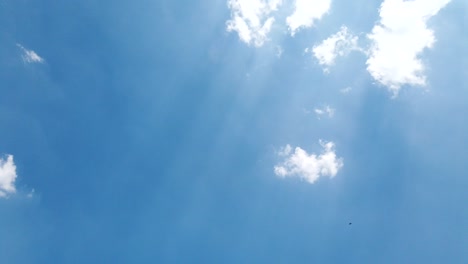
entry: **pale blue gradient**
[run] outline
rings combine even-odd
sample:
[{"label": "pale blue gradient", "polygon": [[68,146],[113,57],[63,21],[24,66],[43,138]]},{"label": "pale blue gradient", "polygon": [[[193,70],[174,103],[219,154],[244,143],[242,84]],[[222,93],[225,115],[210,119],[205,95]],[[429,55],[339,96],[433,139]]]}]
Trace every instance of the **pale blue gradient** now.
[{"label": "pale blue gradient", "polygon": [[[420,88],[404,87],[394,100],[385,88],[375,85],[365,68],[365,55],[356,52],[338,60],[329,74],[324,74],[317,62],[304,49],[318,43],[345,25],[356,34],[368,32],[378,18],[379,1],[333,1],[332,12],[311,29],[301,31],[293,38],[284,34],[285,27],[274,28],[270,41],[260,48],[248,47],[233,33],[227,33],[225,23],[230,14],[225,1],[66,1],[3,0],[0,4],[0,153],[14,155],[18,171],[17,194],[7,199],[0,199],[0,263],[389,263],[468,263],[468,213],[466,209],[468,181],[468,113],[466,4],[455,0],[429,22],[437,38],[434,48],[424,53],[423,60],[429,67],[427,92]],[[337,155],[344,158],[344,166],[334,179],[322,178],[312,185],[295,178],[282,179],[274,175],[273,166],[280,161],[275,152],[286,144],[300,146],[310,152],[320,152],[319,138],[335,142]],[[33,50],[46,60],[44,64],[24,64],[17,43]],[[335,117],[319,119],[305,111],[327,103],[336,109]],[[285,50],[279,59],[275,53],[277,44]],[[349,94],[343,95],[339,89],[353,87]],[[25,197],[31,189],[36,190],[32,199]]]}]

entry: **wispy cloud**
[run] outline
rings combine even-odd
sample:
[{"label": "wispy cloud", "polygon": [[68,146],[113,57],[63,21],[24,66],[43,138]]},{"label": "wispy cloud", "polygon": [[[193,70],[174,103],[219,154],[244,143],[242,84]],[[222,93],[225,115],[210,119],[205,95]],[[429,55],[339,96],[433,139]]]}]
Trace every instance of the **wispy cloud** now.
[{"label": "wispy cloud", "polygon": [[328,105],[325,106],[321,108],[315,108],[314,111],[317,116],[319,119],[323,116],[328,116],[330,118],[334,116],[335,110]]},{"label": "wispy cloud", "polygon": [[231,10],[231,19],[227,21],[227,31],[236,31],[242,41],[248,44],[253,44],[256,46],[262,46],[268,39],[268,35],[275,20],[271,13],[276,10],[282,4],[282,0],[228,0],[228,6]]},{"label": "wispy cloud", "polygon": [[35,195],[35,189],[33,189],[25,196],[28,198],[33,198]]},{"label": "wispy cloud", "polygon": [[313,154],[309,154],[300,147],[296,147],[293,153],[291,145],[287,145],[277,154],[286,159],[282,162],[274,167],[274,171],[276,175],[284,178],[287,177],[298,177],[312,184],[318,179],[323,176],[327,176],[333,178],[343,166],[343,158],[337,158],[335,151],[335,146],[333,142],[326,142],[320,141],[321,146],[324,148],[320,155]]},{"label": "wispy cloud", "polygon": [[319,45],[315,45],[312,49],[312,53],[318,61],[320,65],[324,66],[324,71],[327,72],[329,71],[329,67],[335,63],[335,59],[339,56],[343,56],[347,55],[350,51],[355,50],[360,50],[357,43],[358,37],[351,34],[346,26],[342,26],[339,32],[332,35],[328,38],[322,41]]},{"label": "wispy cloud", "polygon": [[22,53],[22,58],[25,63],[43,63],[44,61],[44,59],[38,55],[35,51],[26,49],[25,47],[20,44],[17,44],[17,46],[21,49]]},{"label": "wispy cloud", "polygon": [[352,87],[348,87],[350,86],[346,87],[342,89],[340,89],[340,93],[345,94],[346,94],[352,91]]},{"label": "wispy cloud", "polygon": [[289,28],[291,36],[294,36],[300,28],[304,28],[313,27],[315,20],[319,20],[329,11],[331,4],[331,0],[295,0],[294,7],[294,13],[287,17],[286,22]]},{"label": "wispy cloud", "polygon": [[282,58],[281,57],[284,51],[282,47],[280,46],[276,46],[276,55],[278,58]]},{"label": "wispy cloud", "polygon": [[424,74],[425,67],[420,59],[420,55],[424,50],[433,46],[435,38],[432,30],[428,28],[427,23],[428,19],[435,15],[445,6],[451,1],[449,0],[415,0],[411,1],[397,0],[385,0],[380,7],[380,21],[373,27],[372,31],[368,36],[372,43],[367,61],[367,69],[374,79],[381,84],[387,87],[396,96],[399,91],[401,86],[405,84],[423,86],[426,84],[426,78]]},{"label": "wispy cloud", "polygon": [[6,197],[10,194],[12,194],[16,192],[15,183],[16,177],[17,179],[16,168],[12,155],[8,155],[7,154],[6,159],[2,158],[0,158],[0,198],[2,197]]},{"label": "wispy cloud", "polygon": [[278,155],[283,157],[286,156],[290,155],[291,151],[292,151],[292,147],[288,144],[286,146],[281,148],[277,153]]}]

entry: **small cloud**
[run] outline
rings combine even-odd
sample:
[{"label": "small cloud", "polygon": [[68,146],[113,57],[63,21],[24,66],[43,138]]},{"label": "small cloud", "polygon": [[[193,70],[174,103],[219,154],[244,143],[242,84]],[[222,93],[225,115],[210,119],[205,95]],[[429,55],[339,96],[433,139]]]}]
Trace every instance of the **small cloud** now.
[{"label": "small cloud", "polygon": [[276,46],[276,55],[279,59],[281,57],[284,51],[282,47],[280,46]]},{"label": "small cloud", "polygon": [[331,106],[326,105],[325,107],[321,108],[315,108],[314,111],[318,118],[320,119],[322,115],[323,116],[328,116],[330,118],[334,116],[335,111],[336,110],[330,107]]},{"label": "small cloud", "polygon": [[347,88],[340,89],[340,93],[344,94],[348,94],[350,91],[351,93],[352,87],[345,87]]},{"label": "small cloud", "polygon": [[20,44],[17,44],[17,46],[21,49],[22,53],[22,58],[25,63],[44,63],[44,59],[39,56],[35,51],[27,49]]},{"label": "small cloud", "polygon": [[380,19],[373,28],[368,37],[372,41],[367,62],[367,70],[376,81],[385,86],[396,96],[399,91],[401,86],[406,84],[411,85],[424,86],[426,83],[426,78],[424,74],[425,67],[420,59],[421,54],[424,50],[432,47],[435,41],[434,32],[427,27],[427,21],[449,3],[451,0],[415,0],[411,1],[397,0],[385,0],[382,4],[379,11]]},{"label": "small cloud", "polygon": [[27,198],[33,198],[35,193],[35,189],[33,189],[27,194]]},{"label": "small cloud", "polygon": [[290,151],[285,152],[283,151],[281,156],[286,158],[283,162],[275,166],[274,169],[275,174],[280,177],[298,177],[312,184],[322,176],[326,176],[333,178],[343,166],[343,158],[337,158],[334,148],[335,146],[333,142],[327,142],[319,141],[323,149],[321,154],[317,156],[316,154],[309,154],[300,147],[296,147],[293,153],[290,145],[286,145],[285,149]]},{"label": "small cloud", "polygon": [[16,168],[12,155],[8,155],[7,154],[6,159],[2,158],[0,158],[0,198],[5,197],[16,192],[15,183],[16,177],[17,179]]},{"label": "small cloud", "polygon": [[292,148],[288,143],[286,146],[280,149],[277,153],[279,156],[287,156],[291,153],[292,149]]},{"label": "small cloud", "polygon": [[289,28],[292,37],[296,32],[302,28],[312,27],[315,21],[320,19],[329,11],[331,4],[331,0],[295,0],[294,7],[294,13],[287,17],[286,22]]},{"label": "small cloud", "polygon": [[271,13],[277,10],[282,3],[282,0],[228,0],[228,6],[231,10],[231,19],[226,22],[228,32],[232,31],[236,31],[242,41],[248,44],[253,44],[258,47],[262,46],[268,39],[268,35],[275,20]]},{"label": "small cloud", "polygon": [[342,26],[339,32],[335,33],[318,45],[316,45],[312,48],[312,52],[319,62],[320,65],[324,66],[324,71],[328,72],[330,66],[334,65],[335,59],[339,56],[344,56],[353,50],[360,50],[357,44],[358,38],[359,37],[355,36],[348,32],[348,28],[346,26]]}]

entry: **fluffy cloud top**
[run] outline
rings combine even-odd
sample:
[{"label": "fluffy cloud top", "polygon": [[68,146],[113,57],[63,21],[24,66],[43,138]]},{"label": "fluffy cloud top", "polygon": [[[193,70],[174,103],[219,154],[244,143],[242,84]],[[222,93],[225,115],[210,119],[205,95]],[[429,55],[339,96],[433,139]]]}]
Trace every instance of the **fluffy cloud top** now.
[{"label": "fluffy cloud top", "polygon": [[318,45],[314,46],[312,49],[313,54],[319,62],[319,64],[326,67],[325,70],[327,71],[328,67],[334,65],[335,59],[339,56],[343,56],[347,54],[353,50],[359,50],[357,42],[358,41],[358,37],[351,34],[346,26],[342,26],[339,32],[335,33]]},{"label": "fluffy cloud top", "polygon": [[287,17],[286,21],[290,31],[290,32],[293,37],[297,31],[302,28],[312,27],[315,21],[315,20],[319,20],[329,11],[331,4],[331,0],[295,0],[295,6],[293,14]]},{"label": "fluffy cloud top", "polygon": [[334,148],[334,142],[325,142],[319,141],[323,148],[323,152],[319,155],[313,154],[309,154],[304,150],[299,147],[295,148],[293,153],[290,145],[286,145],[278,154],[286,159],[280,164],[274,167],[275,174],[281,177],[298,177],[307,181],[310,183],[314,183],[319,177],[324,176],[334,177],[343,166],[343,162],[342,158],[337,158]]},{"label": "fluffy cloud top", "polygon": [[282,0],[228,0],[228,6],[231,10],[231,20],[227,20],[227,30],[237,32],[241,40],[248,44],[253,44],[256,46],[262,46],[268,38],[268,34],[275,19],[271,14],[274,11],[282,4]]},{"label": "fluffy cloud top", "polygon": [[9,155],[5,158],[7,159],[0,158],[0,197],[5,197],[9,194],[15,193],[16,191],[15,185],[15,181],[17,177],[16,171],[16,167],[13,160],[13,155]]},{"label": "fluffy cloud top", "polygon": [[432,30],[427,27],[427,21],[441,9],[448,4],[451,0],[415,0],[411,1],[397,0],[385,0],[382,4],[380,10],[380,21],[373,27],[372,31],[368,36],[372,42],[367,63],[367,69],[374,79],[380,83],[388,87],[396,96],[401,86],[405,84],[422,86],[426,84],[426,78],[424,74],[424,66],[419,57],[421,53],[427,48],[431,48],[435,42],[435,38]]},{"label": "fluffy cloud top", "polygon": [[44,59],[40,57],[37,53],[32,50],[29,50],[24,47],[20,44],[17,44],[17,46],[21,49],[22,53],[22,58],[25,63],[43,63],[44,61]]}]

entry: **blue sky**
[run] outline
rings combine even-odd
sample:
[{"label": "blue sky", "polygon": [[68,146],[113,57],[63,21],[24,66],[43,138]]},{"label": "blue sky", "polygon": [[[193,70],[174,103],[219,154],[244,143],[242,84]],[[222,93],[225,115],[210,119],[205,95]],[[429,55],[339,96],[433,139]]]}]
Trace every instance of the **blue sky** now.
[{"label": "blue sky", "polygon": [[466,2],[460,0],[308,1],[265,0],[245,1],[74,1],[60,4],[55,1],[1,0],[0,5],[0,254],[1,263],[467,263],[468,211],[465,204],[468,199],[468,114]]}]

